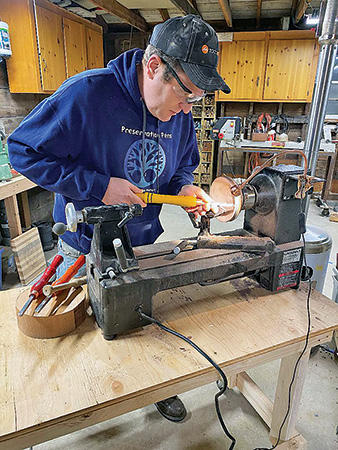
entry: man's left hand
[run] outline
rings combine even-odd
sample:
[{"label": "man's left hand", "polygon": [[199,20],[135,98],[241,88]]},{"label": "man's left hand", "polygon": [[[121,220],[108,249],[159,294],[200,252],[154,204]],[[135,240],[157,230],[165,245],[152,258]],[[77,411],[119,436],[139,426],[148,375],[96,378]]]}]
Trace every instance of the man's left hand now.
[{"label": "man's left hand", "polygon": [[178,195],[191,196],[195,196],[199,200],[200,200],[202,204],[192,208],[183,208],[188,212],[193,212],[196,218],[199,215],[204,215],[207,211],[211,210],[215,213],[219,212],[214,210],[215,206],[213,201],[209,195],[202,189],[196,186],[192,185],[184,185],[181,189]]}]

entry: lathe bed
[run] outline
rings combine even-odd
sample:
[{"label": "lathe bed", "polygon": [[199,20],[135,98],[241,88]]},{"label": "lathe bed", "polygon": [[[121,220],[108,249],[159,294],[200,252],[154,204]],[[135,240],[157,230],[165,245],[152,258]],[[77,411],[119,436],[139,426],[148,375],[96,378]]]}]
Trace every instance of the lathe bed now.
[{"label": "lathe bed", "polygon": [[[114,279],[100,279],[90,255],[87,256],[87,273],[89,296],[96,319],[106,339],[114,339],[117,334],[149,324],[148,322],[140,318],[136,310],[139,306],[147,314],[152,316],[152,299],[157,292],[169,289],[198,283],[207,284],[233,278],[265,271],[272,267],[278,266],[277,262],[285,252],[293,252],[301,247],[300,241],[278,245],[271,253],[256,253],[247,251],[219,249],[197,249],[187,250],[175,255],[173,251],[180,241],[172,241],[157,244],[142,246],[133,249],[139,265],[139,270],[134,270],[120,275]],[[237,234],[251,234],[241,230],[237,230]],[[236,234],[235,230],[230,234]]]}]

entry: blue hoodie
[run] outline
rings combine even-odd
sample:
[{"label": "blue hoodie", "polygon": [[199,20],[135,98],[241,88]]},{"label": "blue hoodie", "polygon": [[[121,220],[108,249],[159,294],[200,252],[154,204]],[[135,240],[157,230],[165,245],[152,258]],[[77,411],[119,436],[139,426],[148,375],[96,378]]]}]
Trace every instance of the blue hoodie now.
[{"label": "blue hoodie", "polygon": [[[162,122],[149,113],[142,101],[137,79],[137,64],[141,63],[144,51],[135,48],[110,61],[107,68],[87,71],[67,79],[54,94],[40,103],[21,123],[8,139],[10,162],[15,169],[40,186],[55,193],[54,220],[65,222],[65,204],[72,201],[77,210],[90,206],[100,206],[111,177],[124,178],[142,189],[152,190],[164,194],[177,194],[183,185],[191,184],[193,180],[192,173],[199,163],[199,157],[192,115],[181,112],[166,122]],[[161,205],[148,205],[144,210],[143,215],[128,222],[128,228],[133,246],[153,243],[163,230],[159,220]],[[92,225],[80,224],[76,233],[66,232],[61,238],[74,248],[88,254],[92,237]]]}]

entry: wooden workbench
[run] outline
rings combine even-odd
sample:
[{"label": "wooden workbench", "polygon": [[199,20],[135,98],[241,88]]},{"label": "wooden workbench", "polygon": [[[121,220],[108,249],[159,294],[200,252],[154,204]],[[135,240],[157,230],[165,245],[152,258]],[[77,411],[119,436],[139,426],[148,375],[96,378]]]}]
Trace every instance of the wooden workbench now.
[{"label": "wooden workbench", "polygon": [[[93,318],[89,318],[73,333],[65,337],[47,340],[28,338],[17,328],[14,305],[20,289],[2,292],[0,296],[0,399],[0,450],[21,449],[89,426],[211,382],[218,378],[218,374],[206,360],[184,342],[152,325],[131,332],[112,341],[105,341]],[[249,279],[245,278],[207,287],[195,285],[162,292],[154,300],[154,316],[176,330],[190,337],[210,355],[226,372],[231,386],[237,386],[270,428],[270,439],[274,442],[286,410],[289,385],[295,363],[304,346],[307,327],[306,301],[308,285],[303,285],[301,289],[275,293],[268,292]],[[300,362],[291,395],[291,408],[281,435],[283,440],[293,440],[293,449],[306,447],[306,441],[295,430],[298,408],[308,360],[310,347],[330,340],[334,329],[338,328],[338,305],[314,290],[311,299],[311,331],[308,349]],[[281,363],[274,405],[248,376],[246,369],[280,358]],[[224,435],[225,448],[229,442]],[[231,429],[232,434],[236,435],[236,429]]]}]

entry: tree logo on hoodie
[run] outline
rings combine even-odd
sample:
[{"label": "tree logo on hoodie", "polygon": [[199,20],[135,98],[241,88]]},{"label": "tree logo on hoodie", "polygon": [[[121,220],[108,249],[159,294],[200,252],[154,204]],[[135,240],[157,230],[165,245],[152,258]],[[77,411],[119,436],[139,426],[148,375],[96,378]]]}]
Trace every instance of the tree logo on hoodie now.
[{"label": "tree logo on hoodie", "polygon": [[144,139],[144,151],[142,147],[142,140],[139,140],[133,143],[127,152],[124,163],[126,176],[129,181],[140,188],[144,189],[154,184],[155,180],[160,176],[164,169],[166,161],[164,150],[158,142],[148,139]]}]

